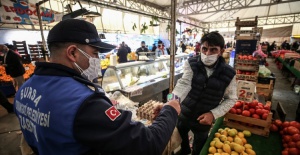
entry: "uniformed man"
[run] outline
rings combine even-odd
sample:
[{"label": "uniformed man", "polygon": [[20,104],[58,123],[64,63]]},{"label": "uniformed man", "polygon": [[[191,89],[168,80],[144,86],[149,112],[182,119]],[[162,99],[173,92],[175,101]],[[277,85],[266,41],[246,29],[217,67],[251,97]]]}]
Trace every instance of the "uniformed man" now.
[{"label": "uniformed man", "polygon": [[34,74],[20,89],[16,95],[14,105],[15,111],[18,117],[22,131],[26,140],[35,153],[41,155],[69,155],[89,154],[114,155],[112,154],[133,155],[150,154],[157,155],[161,154],[171,136],[176,124],[177,117],[180,112],[180,107],[177,100],[172,100],[165,104],[154,122],[151,126],[146,127],[141,123],[131,121],[131,112],[116,109],[105,95],[103,89],[90,81],[97,77],[100,62],[98,56],[98,52],[106,52],[111,50],[116,47],[102,42],[101,41],[94,25],[83,20],[69,19],[60,22],[50,30],[47,40],[50,52],[50,62],[46,62],[36,63],[36,69]]}]

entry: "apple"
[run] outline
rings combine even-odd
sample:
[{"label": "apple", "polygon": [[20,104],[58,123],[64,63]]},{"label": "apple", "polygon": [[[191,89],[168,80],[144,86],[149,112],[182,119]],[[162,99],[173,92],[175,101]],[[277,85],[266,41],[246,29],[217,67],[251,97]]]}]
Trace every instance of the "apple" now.
[{"label": "apple", "polygon": [[238,100],[235,104],[235,108],[241,108],[243,105],[243,103],[239,101]]}]

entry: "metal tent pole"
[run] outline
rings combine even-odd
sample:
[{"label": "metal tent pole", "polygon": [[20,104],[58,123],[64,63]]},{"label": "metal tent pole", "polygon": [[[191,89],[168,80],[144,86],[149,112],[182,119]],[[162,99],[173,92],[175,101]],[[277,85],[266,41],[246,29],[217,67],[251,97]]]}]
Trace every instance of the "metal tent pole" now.
[{"label": "metal tent pole", "polygon": [[36,4],[36,9],[39,22],[40,29],[42,40],[43,48],[42,50],[43,56],[46,62],[47,60],[48,62],[48,58],[45,53],[46,51],[46,45],[45,38],[43,33],[43,29],[41,16],[40,11],[40,5],[48,1],[49,0],[45,0],[41,1],[37,3]]},{"label": "metal tent pole", "polygon": [[174,88],[174,72],[175,66],[174,68],[175,57],[176,41],[176,10],[177,0],[172,0],[171,3],[171,36],[170,34],[171,38],[170,53],[170,71],[169,78],[170,76],[169,85],[169,91],[172,92]]}]

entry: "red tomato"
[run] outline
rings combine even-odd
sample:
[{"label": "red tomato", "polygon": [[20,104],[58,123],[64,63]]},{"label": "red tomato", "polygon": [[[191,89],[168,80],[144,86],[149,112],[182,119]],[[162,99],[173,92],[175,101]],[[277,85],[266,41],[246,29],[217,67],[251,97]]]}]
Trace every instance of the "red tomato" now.
[{"label": "red tomato", "polygon": [[235,104],[236,109],[237,108],[240,108],[244,105],[239,101],[238,100]]},{"label": "red tomato", "polygon": [[236,114],[240,115],[242,112],[242,110],[240,109],[236,109]]},{"label": "red tomato", "polygon": [[290,135],[284,135],[283,138],[286,143],[291,142],[289,141],[293,141],[292,140]]},{"label": "red tomato", "polygon": [[253,57],[253,60],[257,60],[257,58]]},{"label": "red tomato", "polygon": [[258,106],[263,106],[261,107],[265,106],[260,102],[258,102]]},{"label": "red tomato", "polygon": [[269,111],[270,111],[271,108],[270,105],[265,105],[264,108],[265,109]]},{"label": "red tomato", "polygon": [[[263,120],[267,120],[268,114],[269,113],[263,113],[262,118]],[[275,124],[275,126],[276,126],[276,125]]]},{"label": "red tomato", "polygon": [[260,119],[260,116],[257,114],[253,114],[252,117],[255,118]]},{"label": "red tomato", "polygon": [[287,153],[289,152],[285,150],[281,152],[281,155],[290,155]]},{"label": "red tomato", "polygon": [[289,154],[290,155],[298,155],[298,151],[297,148],[289,148],[288,152]]},{"label": "red tomato", "polygon": [[243,59],[243,57],[244,56],[240,55],[239,54],[238,59]]},{"label": "red tomato", "polygon": [[245,54],[243,57],[244,60],[247,60],[248,58],[247,54],[246,56]]},{"label": "red tomato", "polygon": [[296,142],[300,141],[300,135],[299,134],[296,134],[292,135],[292,139],[295,143]]},{"label": "red tomato", "polygon": [[300,141],[297,141],[296,144],[296,146],[299,150],[300,148]]},{"label": "red tomato", "polygon": [[274,122],[274,123],[277,127],[281,127],[282,123],[282,121],[278,119],[277,118]]},{"label": "red tomato", "polygon": [[296,143],[292,141],[291,140],[288,144],[288,147],[291,148],[296,148]]},{"label": "red tomato", "polygon": [[243,116],[250,117],[250,112],[247,110],[243,110],[242,114]]},{"label": "red tomato", "polygon": [[237,69],[237,74],[242,74],[242,71],[238,70]]},{"label": "red tomato", "polygon": [[289,122],[287,121],[286,121],[282,123],[282,127],[284,128],[289,126]]},{"label": "red tomato", "polygon": [[249,110],[249,106],[248,105],[244,105],[244,110]]},{"label": "red tomato", "polygon": [[278,130],[278,127],[274,124],[271,124],[270,131],[275,132],[279,131]]},{"label": "red tomato", "polygon": [[251,56],[250,54],[248,57],[249,60],[252,60],[253,58],[252,54]]},{"label": "red tomato", "polygon": [[290,126],[287,128],[289,134],[291,135],[298,134],[299,134],[299,131],[296,127]]},{"label": "red tomato", "polygon": [[263,115],[265,113],[269,114],[270,111],[265,109],[262,109]]},{"label": "red tomato", "polygon": [[262,109],[258,109],[260,108],[256,109],[256,114],[261,116],[263,113]]},{"label": "red tomato", "polygon": [[247,71],[246,74],[247,75],[251,75],[251,72]]},{"label": "red tomato", "polygon": [[236,109],[235,108],[231,108],[229,111],[229,113],[236,114]]},{"label": "red tomato", "polygon": [[255,113],[255,109],[254,108],[250,108],[249,111],[251,114],[251,115]]},{"label": "red tomato", "polygon": [[281,130],[280,133],[282,135],[285,133]]},{"label": "red tomato", "polygon": [[291,121],[290,124],[290,126],[293,126],[297,128],[298,122],[294,121]]},{"label": "red tomato", "polygon": [[286,148],[288,148],[288,144],[287,143],[283,143],[283,147]]}]

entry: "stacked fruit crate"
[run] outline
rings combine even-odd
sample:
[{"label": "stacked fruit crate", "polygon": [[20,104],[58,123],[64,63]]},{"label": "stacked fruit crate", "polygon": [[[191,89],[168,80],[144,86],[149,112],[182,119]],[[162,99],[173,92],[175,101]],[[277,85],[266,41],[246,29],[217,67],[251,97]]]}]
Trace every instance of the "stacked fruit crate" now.
[{"label": "stacked fruit crate", "polygon": [[257,82],[258,78],[259,61],[254,57],[251,55],[247,55],[237,54],[235,60],[236,78],[238,80],[243,80]]}]

